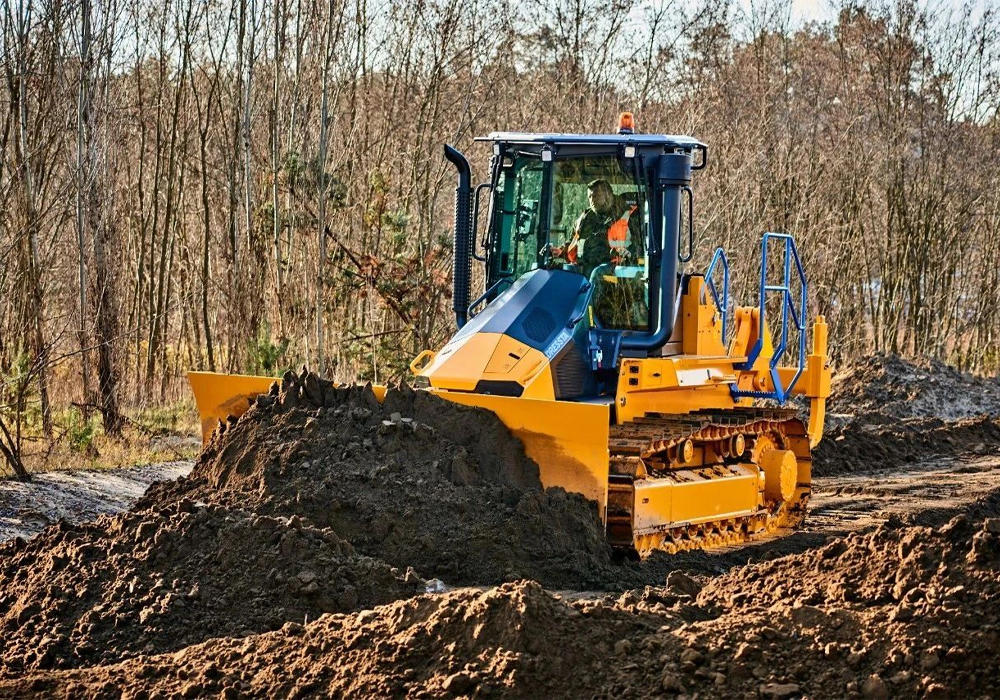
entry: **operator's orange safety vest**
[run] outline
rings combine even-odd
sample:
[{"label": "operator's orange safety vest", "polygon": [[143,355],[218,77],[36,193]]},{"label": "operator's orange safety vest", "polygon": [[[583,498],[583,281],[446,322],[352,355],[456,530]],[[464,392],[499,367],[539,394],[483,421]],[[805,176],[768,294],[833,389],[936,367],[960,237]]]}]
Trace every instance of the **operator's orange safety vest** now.
[{"label": "operator's orange safety vest", "polygon": [[630,234],[629,223],[630,217],[636,210],[638,206],[632,205],[620,218],[611,224],[607,231],[608,244],[612,252],[611,261],[616,264],[620,263],[626,252],[630,243]]}]

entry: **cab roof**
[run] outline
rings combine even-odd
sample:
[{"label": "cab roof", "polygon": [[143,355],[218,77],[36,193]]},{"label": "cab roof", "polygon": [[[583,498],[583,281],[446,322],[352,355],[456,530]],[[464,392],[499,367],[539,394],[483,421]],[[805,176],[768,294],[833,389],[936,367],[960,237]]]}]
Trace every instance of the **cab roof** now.
[{"label": "cab roof", "polygon": [[682,135],[642,134],[582,134],[503,132],[492,132],[486,137],[477,137],[475,141],[488,141],[502,143],[543,145],[548,144],[623,146],[624,145],[674,147],[690,149],[695,148],[706,148],[705,144],[690,136]]}]

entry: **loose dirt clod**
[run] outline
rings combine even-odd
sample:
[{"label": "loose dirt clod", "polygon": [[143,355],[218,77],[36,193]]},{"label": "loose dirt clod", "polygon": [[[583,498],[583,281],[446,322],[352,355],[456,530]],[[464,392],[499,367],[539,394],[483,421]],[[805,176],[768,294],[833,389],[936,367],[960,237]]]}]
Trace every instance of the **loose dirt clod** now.
[{"label": "loose dirt clod", "polygon": [[0,547],[0,635],[5,641],[0,674],[9,675],[32,669],[59,668],[113,662],[130,656],[175,650],[216,636],[234,636],[280,628],[285,622],[311,620],[326,612],[347,612],[413,595],[423,583],[413,572],[398,573],[383,562],[360,556],[332,531],[212,505],[195,504],[186,499],[158,511],[136,511],[77,526],[62,523],[26,543],[15,540]]},{"label": "loose dirt clod", "polygon": [[362,552],[402,568],[409,566],[452,585],[491,584],[528,577],[553,587],[598,587],[607,576],[612,558],[594,502],[557,488],[543,490],[536,465],[495,415],[405,388],[390,389],[382,405],[366,387],[337,388],[312,374],[289,375],[243,417],[211,442],[187,480],[152,492],[145,503],[169,503],[181,496],[249,507],[262,514],[300,517],[317,526],[331,528]]}]

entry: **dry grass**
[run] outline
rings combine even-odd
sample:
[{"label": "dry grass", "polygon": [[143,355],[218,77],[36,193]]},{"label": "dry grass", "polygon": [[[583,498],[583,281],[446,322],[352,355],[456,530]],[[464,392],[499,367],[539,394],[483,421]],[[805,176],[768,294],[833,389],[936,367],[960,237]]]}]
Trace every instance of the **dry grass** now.
[{"label": "dry grass", "polygon": [[166,461],[195,459],[201,448],[201,442],[197,414],[192,401],[188,400],[163,407],[132,412],[123,438],[111,438],[104,433],[98,416],[85,417],[76,409],[63,412],[56,420],[57,437],[49,442],[41,436],[40,426],[33,424],[27,426],[24,454],[25,465],[31,473],[80,469],[114,469]]}]

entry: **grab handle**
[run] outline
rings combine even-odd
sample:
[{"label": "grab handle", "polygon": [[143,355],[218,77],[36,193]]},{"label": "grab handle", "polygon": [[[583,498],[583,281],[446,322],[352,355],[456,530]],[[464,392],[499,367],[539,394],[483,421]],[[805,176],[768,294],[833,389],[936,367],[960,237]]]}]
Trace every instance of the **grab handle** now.
[{"label": "grab handle", "polygon": [[431,363],[436,355],[434,351],[427,349],[425,349],[410,363],[409,368],[412,374],[417,375]]},{"label": "grab handle", "polygon": [[680,246],[678,243],[678,258],[680,262],[687,263],[693,258],[694,238],[694,232],[693,221],[694,217],[693,208],[693,192],[690,187],[686,186],[681,189],[686,193],[688,200],[688,215],[687,219],[688,227],[688,250],[686,256],[681,254]]}]

